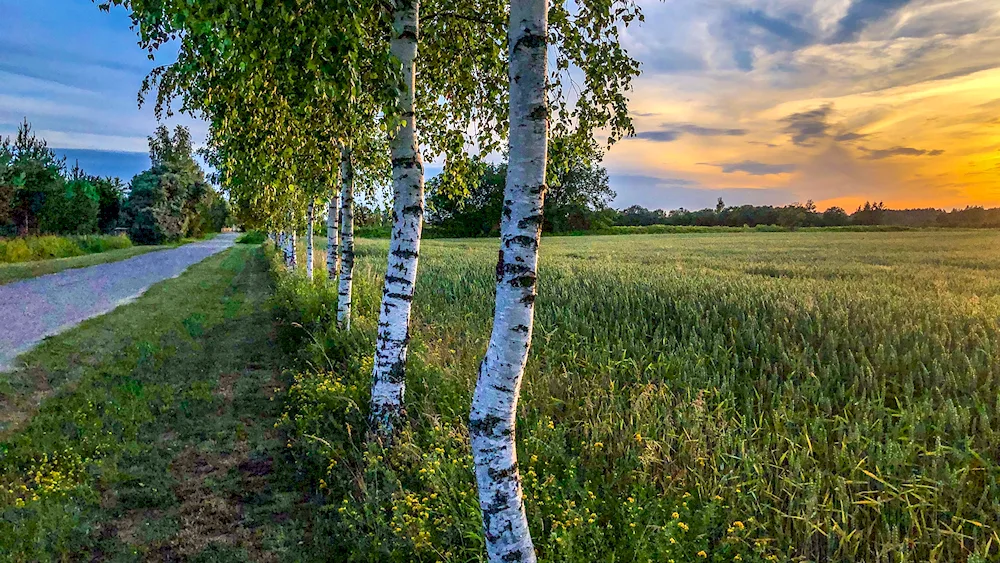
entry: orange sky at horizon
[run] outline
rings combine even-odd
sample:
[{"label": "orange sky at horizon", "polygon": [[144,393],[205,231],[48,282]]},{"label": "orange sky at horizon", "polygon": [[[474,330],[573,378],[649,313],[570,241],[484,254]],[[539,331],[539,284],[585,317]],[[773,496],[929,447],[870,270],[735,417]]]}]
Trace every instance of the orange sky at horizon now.
[{"label": "orange sky at horizon", "polygon": [[[898,10],[882,13],[856,6],[877,0],[818,1],[790,0],[709,0],[697,7],[678,2],[644,6],[648,20],[643,29],[628,32],[629,49],[644,65],[631,100],[637,137],[623,140],[609,151],[604,161],[613,174],[653,178],[647,190],[662,190],[667,200],[676,189],[729,194],[726,204],[814,201],[820,209],[837,205],[851,212],[866,201],[883,201],[889,208],[1000,206],[1000,3],[959,0],[895,0]],[[678,41],[662,40],[664,24],[685,19],[697,32]],[[878,17],[854,26],[850,10]],[[852,22],[853,37],[843,31],[845,21]],[[703,57],[686,61],[684,53]]]}]

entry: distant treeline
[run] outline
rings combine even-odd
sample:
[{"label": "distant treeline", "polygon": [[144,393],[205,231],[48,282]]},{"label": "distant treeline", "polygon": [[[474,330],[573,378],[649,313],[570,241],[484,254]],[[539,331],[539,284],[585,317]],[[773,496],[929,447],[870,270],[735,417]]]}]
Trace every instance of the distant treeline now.
[{"label": "distant treeline", "polygon": [[[652,210],[637,205],[620,210],[607,207],[616,194],[609,186],[607,172],[592,158],[562,158],[563,167],[550,166],[549,187],[544,206],[543,232],[550,234],[610,234],[648,232],[692,232],[696,228],[722,228],[784,231],[805,228],[823,228],[843,230],[897,230],[933,227],[1000,228],[1000,208],[968,207],[960,210],[920,209],[895,210],[886,208],[882,202],[867,202],[851,213],[840,207],[832,207],[820,212],[812,202],[782,206],[727,205],[720,197],[715,207],[698,210]],[[459,195],[438,176],[428,182],[426,224],[423,237],[438,238],[496,236],[499,232],[507,165],[481,163],[474,178],[466,184],[464,192]],[[380,238],[390,236],[389,210],[373,210],[360,206],[356,212],[359,236]]]},{"label": "distant treeline", "polygon": [[205,180],[204,173],[193,158],[189,132],[179,126],[173,136],[162,126],[149,138],[152,167],[134,178],[127,187],[119,178],[90,176],[77,165],[71,168],[48,147],[45,141],[32,134],[30,123],[24,121],[15,138],[0,138],[0,237],[25,237],[31,235],[75,235],[110,234],[120,229],[127,232],[132,241],[139,244],[160,244],[219,230],[231,221],[228,203]]},{"label": "distant treeline", "polygon": [[850,214],[840,207],[835,207],[819,212],[811,201],[804,205],[794,204],[779,207],[746,205],[727,207],[721,198],[715,208],[692,211],[681,209],[670,211],[652,210],[639,206],[633,206],[620,211],[610,210],[613,224],[617,226],[648,226],[657,225],[723,227],[742,227],[775,226],[787,228],[812,227],[883,226],[908,227],[945,227],[990,228],[1000,227],[1000,208],[968,207],[964,209],[948,211],[937,209],[909,209],[899,210],[887,209],[882,202],[867,202]]}]

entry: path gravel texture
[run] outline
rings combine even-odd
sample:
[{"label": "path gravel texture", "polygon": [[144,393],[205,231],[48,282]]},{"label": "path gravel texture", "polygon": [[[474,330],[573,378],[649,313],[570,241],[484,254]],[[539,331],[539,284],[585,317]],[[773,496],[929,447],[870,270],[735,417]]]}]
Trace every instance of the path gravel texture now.
[{"label": "path gravel texture", "polygon": [[140,296],[152,285],[162,280],[178,276],[190,266],[232,246],[238,234],[234,233],[223,233],[210,240],[187,244],[176,248],[143,254],[121,261],[68,270],[0,286],[0,372],[14,367],[14,359],[30,349],[47,337],[71,328],[85,320],[108,312]]}]

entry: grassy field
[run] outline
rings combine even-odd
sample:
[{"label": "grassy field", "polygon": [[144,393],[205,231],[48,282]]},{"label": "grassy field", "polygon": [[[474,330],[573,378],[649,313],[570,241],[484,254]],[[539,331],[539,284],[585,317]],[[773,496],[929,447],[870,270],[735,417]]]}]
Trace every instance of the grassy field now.
[{"label": "grassy field", "polygon": [[[553,238],[543,240],[536,332],[520,407],[519,456],[535,543],[545,561],[811,560],[816,561],[995,561],[1000,547],[1000,232],[937,231],[889,233],[745,233]],[[302,367],[290,391],[283,423],[290,431],[299,469],[336,511],[325,517],[324,537],[359,560],[473,561],[481,558],[482,546],[465,425],[471,391],[490,328],[496,240],[427,240],[421,255],[407,402],[413,430],[394,452],[368,451],[360,438],[387,241],[358,242],[357,328],[349,335],[328,328],[335,291],[285,277],[277,290],[287,339],[298,336],[313,367]]]}]

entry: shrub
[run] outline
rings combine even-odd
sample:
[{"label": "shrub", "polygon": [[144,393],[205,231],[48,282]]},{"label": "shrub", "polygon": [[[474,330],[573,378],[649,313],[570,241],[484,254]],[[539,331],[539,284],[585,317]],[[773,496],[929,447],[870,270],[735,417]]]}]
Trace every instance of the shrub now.
[{"label": "shrub", "polygon": [[131,247],[132,243],[129,238],[123,235],[116,236],[106,235],[90,235],[71,237],[47,235],[43,236],[26,237],[0,240],[0,263],[12,263],[63,258],[104,252],[106,251]]},{"label": "shrub", "polygon": [[253,230],[255,231],[250,231],[243,234],[238,238],[236,242],[242,244],[261,244],[267,240],[265,232]]}]

